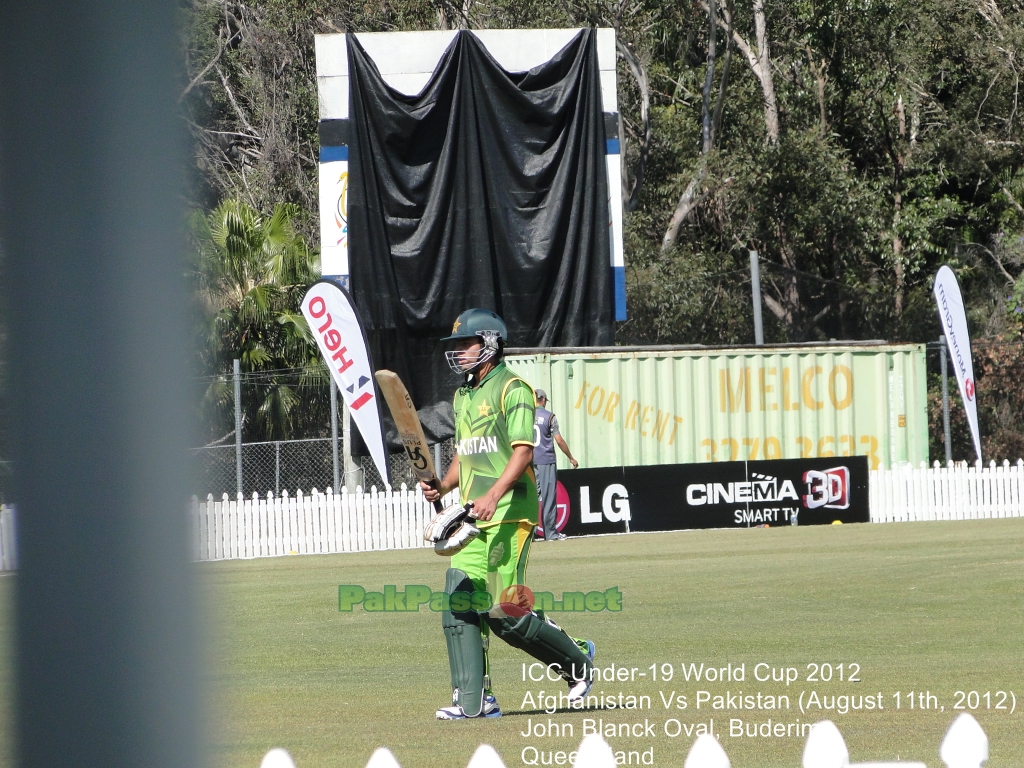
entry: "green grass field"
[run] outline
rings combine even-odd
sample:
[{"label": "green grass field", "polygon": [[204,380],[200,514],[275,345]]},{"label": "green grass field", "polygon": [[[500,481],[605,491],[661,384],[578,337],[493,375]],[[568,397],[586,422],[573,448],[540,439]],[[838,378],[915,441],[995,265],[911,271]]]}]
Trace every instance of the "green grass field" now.
[{"label": "green grass field", "polygon": [[[478,743],[492,743],[509,768],[523,765],[523,755],[574,750],[583,736],[584,720],[650,724],[655,735],[608,738],[615,751],[653,752],[654,766],[682,766],[694,736],[671,737],[663,730],[711,723],[735,767],[799,766],[804,737],[731,736],[730,723],[808,723],[829,717],[839,725],[854,761],[914,759],[939,767],[938,744],[956,713],[957,691],[991,693],[973,712],[990,737],[991,768],[1024,765],[1023,700],[999,710],[1001,691],[1024,697],[1021,647],[1024,625],[1021,567],[1024,560],[1024,520],[781,528],[604,537],[535,546],[528,580],[536,590],[588,592],[617,586],[623,594],[622,612],[554,614],[572,634],[596,641],[598,668],[631,667],[647,675],[628,682],[598,681],[593,692],[650,697],[650,709],[540,712],[525,697],[564,690],[563,683],[523,681],[524,655],[495,640],[491,652],[496,694],[506,714],[496,721],[437,722],[433,709],[449,702],[448,665],[437,613],[339,613],[338,584],[359,584],[376,591],[386,584],[442,586],[446,561],[425,550],[222,562],[199,565],[210,634],[208,713],[211,765],[254,768],[273,745],[288,748],[299,767],[364,766],[376,746],[390,746],[404,768],[464,768]],[[697,708],[698,690],[715,695],[789,695],[790,709],[752,710]],[[881,699],[882,711],[799,711],[798,698],[814,691],[826,705],[836,696]],[[681,664],[744,665],[745,681],[684,681]],[[789,684],[754,680],[755,664],[795,669],[799,679]],[[551,721],[565,736],[522,736],[526,728]],[[832,682],[806,680],[813,665],[832,664]],[[673,680],[651,680],[651,664],[673,666]],[[926,692],[926,709],[907,707],[910,692]],[[665,708],[663,696],[686,696],[687,709]],[[11,579],[1,579],[0,608],[8,607]],[[847,676],[859,667],[859,682],[837,681],[839,663]]]}]

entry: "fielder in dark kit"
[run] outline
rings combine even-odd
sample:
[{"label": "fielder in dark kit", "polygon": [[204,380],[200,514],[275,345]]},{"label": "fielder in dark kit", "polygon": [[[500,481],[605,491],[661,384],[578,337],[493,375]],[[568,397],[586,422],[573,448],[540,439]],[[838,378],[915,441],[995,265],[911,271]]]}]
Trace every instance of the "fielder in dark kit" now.
[{"label": "fielder in dark kit", "polygon": [[541,499],[542,511],[541,520],[545,541],[563,540],[567,537],[556,529],[556,491],[557,483],[555,443],[566,456],[574,469],[578,467],[578,462],[574,459],[568,446],[559,431],[556,416],[546,408],[547,396],[544,390],[538,388],[535,392],[537,403],[535,413],[533,462],[535,467],[538,493]]}]

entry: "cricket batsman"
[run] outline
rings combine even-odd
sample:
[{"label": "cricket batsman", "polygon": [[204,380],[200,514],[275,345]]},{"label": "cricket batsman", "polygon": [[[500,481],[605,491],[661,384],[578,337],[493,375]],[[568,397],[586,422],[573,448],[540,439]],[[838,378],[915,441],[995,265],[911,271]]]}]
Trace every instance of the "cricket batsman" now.
[{"label": "cricket batsman", "polygon": [[425,497],[432,503],[458,486],[463,505],[471,505],[467,528],[445,540],[455,542],[445,585],[450,610],[442,611],[442,623],[447,645],[453,691],[452,705],[437,710],[436,718],[446,720],[502,716],[491,687],[487,652],[490,632],[559,672],[569,685],[568,701],[580,700],[590,691],[594,642],[572,638],[531,605],[515,609],[503,595],[518,594],[516,587],[524,586],[529,549],[538,520],[538,499],[532,462],[535,401],[533,388],[507,368],[501,356],[508,332],[500,316],[488,310],[476,308],[464,311],[455,321],[451,336],[441,340],[454,342],[455,349],[446,353],[451,368],[466,379],[454,398],[456,455],[438,489],[421,482]]}]

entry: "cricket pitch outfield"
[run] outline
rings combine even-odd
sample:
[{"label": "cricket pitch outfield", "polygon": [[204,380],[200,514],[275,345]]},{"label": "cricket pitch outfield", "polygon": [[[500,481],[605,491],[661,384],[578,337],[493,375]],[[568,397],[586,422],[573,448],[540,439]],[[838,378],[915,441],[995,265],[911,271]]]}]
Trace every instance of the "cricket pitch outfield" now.
[{"label": "cricket pitch outfield", "polygon": [[[719,737],[734,767],[799,766],[808,723],[828,718],[840,727],[854,762],[903,759],[941,766],[937,750],[947,727],[961,710],[973,713],[990,738],[990,768],[1024,765],[1024,668],[1020,663],[1024,621],[1024,519],[701,531],[602,537],[534,545],[528,574],[530,587],[559,595],[620,592],[621,610],[562,611],[551,615],[573,635],[595,640],[601,678],[591,691],[601,708],[568,709],[556,698],[566,687],[538,673],[527,656],[495,640],[491,643],[492,677],[504,718],[466,722],[438,722],[432,713],[450,699],[449,673],[439,614],[425,604],[418,610],[339,610],[339,585],[360,585],[368,592],[401,592],[410,584],[441,590],[447,561],[425,550],[279,558],[196,565],[208,620],[207,715],[210,765],[255,768],[271,746],[288,748],[299,768],[365,765],[375,747],[388,745],[404,768],[464,768],[479,742],[493,744],[508,768],[555,763],[576,748],[586,732],[599,729],[625,762],[680,767],[697,733],[707,729]],[[0,579],[0,625],[9,649],[12,577]],[[10,745],[10,664],[0,674],[5,711],[0,737]]]}]

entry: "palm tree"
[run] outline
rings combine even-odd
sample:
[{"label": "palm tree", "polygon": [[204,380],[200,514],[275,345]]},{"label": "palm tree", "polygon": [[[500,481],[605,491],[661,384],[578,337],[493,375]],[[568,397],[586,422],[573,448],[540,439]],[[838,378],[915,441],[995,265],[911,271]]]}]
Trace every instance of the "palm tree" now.
[{"label": "palm tree", "polygon": [[208,215],[195,214],[192,219],[193,254],[192,275],[196,291],[200,361],[204,374],[216,376],[205,391],[204,405],[220,429],[233,424],[232,359],[239,359],[246,386],[242,398],[246,439],[282,439],[292,437],[314,423],[325,429],[329,422],[320,418],[329,378],[299,307],[303,294],[320,273],[318,255],[295,230],[293,221],[300,211],[294,204],[278,204],[270,216],[264,216],[240,200],[226,200]]}]

